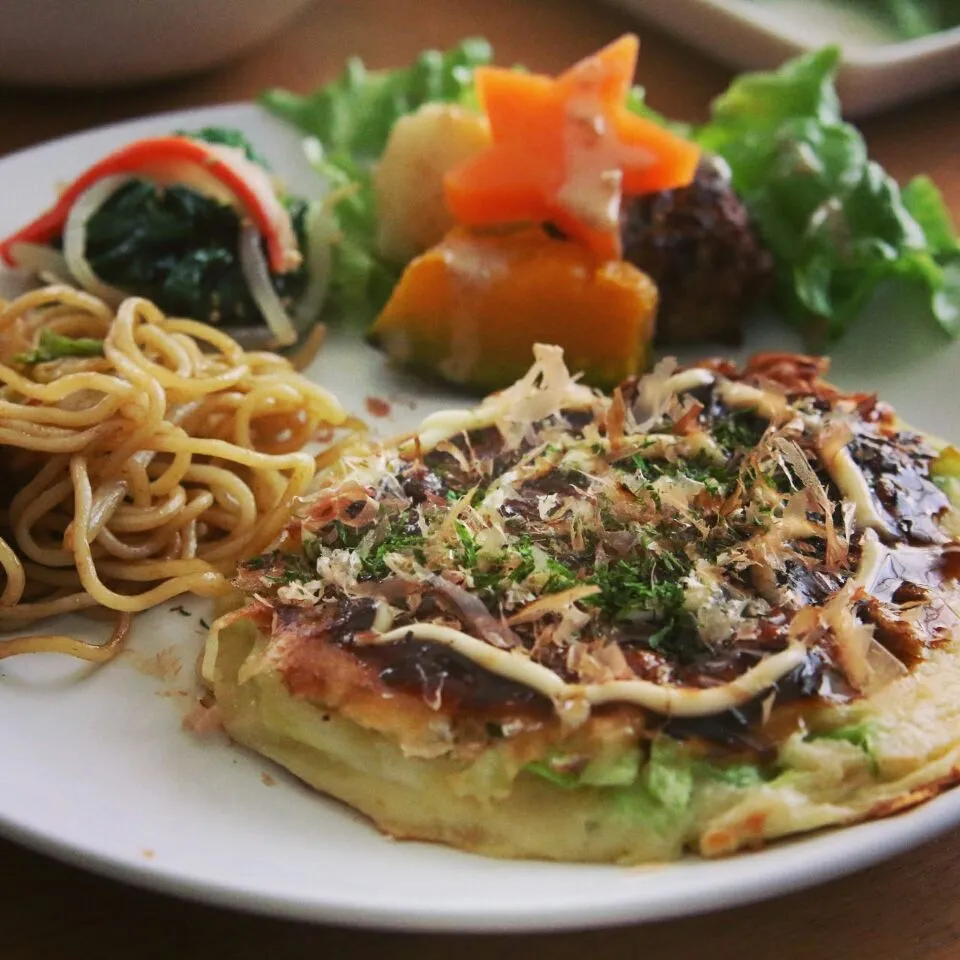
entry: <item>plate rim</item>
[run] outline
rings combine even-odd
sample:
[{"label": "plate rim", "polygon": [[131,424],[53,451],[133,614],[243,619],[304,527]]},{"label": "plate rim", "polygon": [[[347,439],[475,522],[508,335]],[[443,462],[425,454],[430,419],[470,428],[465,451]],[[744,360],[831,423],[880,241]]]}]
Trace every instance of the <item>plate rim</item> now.
[{"label": "plate rim", "polygon": [[251,109],[266,114],[265,109],[254,100],[236,100],[220,101],[178,108],[159,110],[82,128],[63,134],[58,135],[0,155],[0,165],[27,158],[35,152],[41,152],[87,136],[113,132],[143,122],[161,121],[168,117],[184,116],[204,112],[225,112],[235,109]]},{"label": "plate rim", "polygon": [[[0,810],[0,836],[75,868],[154,893],[261,916],[351,928],[397,932],[446,933],[539,933],[621,927],[698,916],[776,899],[842,879],[914,849],[960,826],[960,787],[920,805],[875,821],[830,828],[779,841],[757,852],[742,852],[723,860],[703,861],[708,864],[745,864],[765,856],[777,860],[777,851],[826,846],[839,837],[845,854],[822,862],[814,869],[796,871],[784,878],[773,865],[736,883],[700,890],[696,884],[683,894],[662,900],[655,897],[638,904],[629,894],[573,908],[567,902],[531,915],[529,907],[489,912],[482,909],[443,908],[421,913],[410,912],[408,906],[373,906],[351,901],[319,903],[313,900],[266,893],[252,885],[203,882],[145,859],[112,857],[92,846],[64,841],[22,824],[15,824]],[[570,869],[597,867],[611,874],[631,875],[672,869],[673,862],[634,865],[544,864],[547,868]],[[885,827],[894,821],[907,826],[888,837]],[[519,861],[499,860],[506,869]],[[871,832],[879,834],[879,842],[869,842]],[[952,806],[948,814],[938,808]],[[398,842],[383,836],[383,842]]]}]

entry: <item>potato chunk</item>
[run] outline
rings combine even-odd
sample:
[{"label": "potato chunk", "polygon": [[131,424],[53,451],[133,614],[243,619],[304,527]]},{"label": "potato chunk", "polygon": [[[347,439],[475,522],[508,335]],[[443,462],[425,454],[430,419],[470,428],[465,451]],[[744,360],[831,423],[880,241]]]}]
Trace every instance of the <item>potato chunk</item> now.
[{"label": "potato chunk", "polygon": [[416,112],[399,120],[393,127],[384,153],[374,175],[374,181],[380,225],[379,248],[384,256],[398,262],[406,262],[442,240],[454,222],[445,205],[443,182],[444,174],[490,144],[490,130],[486,118],[458,106],[446,104],[426,104]]}]

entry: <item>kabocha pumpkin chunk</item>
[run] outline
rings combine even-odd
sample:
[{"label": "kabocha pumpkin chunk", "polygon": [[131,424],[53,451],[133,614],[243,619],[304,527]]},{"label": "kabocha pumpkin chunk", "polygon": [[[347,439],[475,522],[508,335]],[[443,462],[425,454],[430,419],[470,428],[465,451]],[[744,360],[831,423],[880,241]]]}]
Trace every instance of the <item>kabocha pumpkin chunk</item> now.
[{"label": "kabocha pumpkin chunk", "polygon": [[503,232],[474,232],[456,227],[441,243],[410,263],[372,330],[371,337],[396,362],[415,371],[483,391],[506,386],[524,373],[535,342],[554,343],[563,347],[569,368],[583,372],[586,383],[601,387],[610,386],[647,366],[657,304],[657,287],[647,275],[624,261],[607,261],[580,244],[550,236],[538,227],[524,227]]}]

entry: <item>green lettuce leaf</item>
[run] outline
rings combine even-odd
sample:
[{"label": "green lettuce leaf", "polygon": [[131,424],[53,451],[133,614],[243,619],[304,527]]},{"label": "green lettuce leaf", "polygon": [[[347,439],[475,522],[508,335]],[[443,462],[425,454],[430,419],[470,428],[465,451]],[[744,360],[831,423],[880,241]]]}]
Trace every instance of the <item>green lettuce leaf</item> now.
[{"label": "green lettuce leaf", "polygon": [[60,334],[48,329],[41,330],[37,347],[32,351],[20,354],[14,357],[16,363],[27,365],[42,363],[69,357],[94,357],[103,355],[103,341],[95,338],[74,338]]},{"label": "green lettuce leaf", "polygon": [[[630,110],[695,138],[705,150],[720,155],[730,167],[734,187],[746,203],[776,263],[776,301],[816,344],[840,336],[883,285],[906,284],[921,293],[927,309],[949,335],[960,336],[960,242],[939,192],[928,178],[918,177],[902,188],[869,157],[861,133],[843,121],[834,83],[840,48],[831,46],[790,61],[775,71],[743,74],[714,103],[710,122],[697,130],[668,121],[646,105],[642,88],[634,88],[627,99]],[[368,71],[360,60],[352,59],[339,79],[304,97],[281,89],[262,95],[263,105],[307,134],[312,159],[330,187],[328,235],[336,236],[331,293],[336,312],[366,323],[387,300],[403,268],[377,253],[377,211],[369,173],[397,120],[429,101],[474,102],[473,68],[491,59],[490,47],[484,40],[469,40],[447,52],[427,51],[410,67],[389,71]]]},{"label": "green lettuce leaf", "polygon": [[[956,10],[956,4],[946,3],[940,0],[874,0],[870,3],[863,4],[867,13],[875,17],[885,19],[901,38],[910,39],[930,34],[949,27],[960,22],[960,10]],[[953,7],[952,12],[948,12],[948,7]]]},{"label": "green lettuce leaf", "polygon": [[735,189],[744,200],[777,264],[777,299],[789,315],[816,341],[840,336],[882,285],[891,281],[907,283],[921,291],[930,313],[951,336],[960,336],[960,244],[941,196],[928,178],[917,178],[903,189],[869,157],[861,133],[843,121],[833,83],[839,59],[839,49],[832,46],[790,61],[776,71],[743,75],[714,103],[711,120],[695,134],[699,144],[727,160]]},{"label": "green lettuce leaf", "polygon": [[387,71],[368,71],[360,59],[351,59],[338,79],[305,96],[278,89],[266,91],[260,101],[273,114],[293,124],[309,137],[309,154],[313,163],[327,181],[329,192],[330,233],[336,236],[331,281],[330,305],[335,315],[366,323],[383,307],[404,266],[387,261],[377,253],[377,214],[370,168],[384,150],[391,129],[397,120],[429,102],[470,102],[473,97],[473,68],[491,60],[491,48],[484,39],[469,39],[447,52],[427,51],[410,67]]},{"label": "green lettuce leaf", "polygon": [[671,130],[679,136],[690,138],[693,132],[693,127],[689,124],[679,121],[672,120],[659,113],[646,103],[646,91],[644,87],[638,85],[632,87],[627,96],[626,105],[628,110],[657,124]]}]

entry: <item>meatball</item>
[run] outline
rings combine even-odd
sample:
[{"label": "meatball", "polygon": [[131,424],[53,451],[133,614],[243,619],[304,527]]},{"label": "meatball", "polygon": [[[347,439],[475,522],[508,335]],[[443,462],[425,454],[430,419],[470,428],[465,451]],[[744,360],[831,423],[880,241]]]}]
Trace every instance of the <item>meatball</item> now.
[{"label": "meatball", "polygon": [[768,293],[772,278],[772,257],[756,237],[746,208],[731,187],[725,162],[717,158],[704,158],[690,186],[626,199],[621,212],[621,229],[625,259],[649,274],[656,282],[660,295],[656,341],[668,345],[700,340],[737,344],[741,338],[741,323],[748,310]]}]

